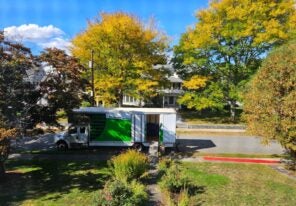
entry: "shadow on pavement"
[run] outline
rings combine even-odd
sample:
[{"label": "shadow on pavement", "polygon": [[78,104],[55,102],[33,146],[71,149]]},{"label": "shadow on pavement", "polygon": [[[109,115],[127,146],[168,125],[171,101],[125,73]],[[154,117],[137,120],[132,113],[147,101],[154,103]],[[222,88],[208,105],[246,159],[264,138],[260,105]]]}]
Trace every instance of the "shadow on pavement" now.
[{"label": "shadow on pavement", "polygon": [[204,149],[216,147],[212,140],[190,139],[178,139],[176,143],[177,147],[177,149],[179,152],[183,152],[188,153],[199,151],[199,150]]}]

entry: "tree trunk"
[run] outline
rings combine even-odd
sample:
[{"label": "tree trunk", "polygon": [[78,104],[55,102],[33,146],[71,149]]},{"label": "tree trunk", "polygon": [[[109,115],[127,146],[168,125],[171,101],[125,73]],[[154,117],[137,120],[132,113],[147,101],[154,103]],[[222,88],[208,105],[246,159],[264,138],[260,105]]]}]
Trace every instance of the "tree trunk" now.
[{"label": "tree trunk", "polygon": [[5,168],[4,161],[0,161],[0,180],[3,179],[3,178],[5,174]]},{"label": "tree trunk", "polygon": [[291,169],[294,171],[296,171],[296,151],[291,151],[290,154],[292,161]]},{"label": "tree trunk", "polygon": [[117,100],[118,104],[118,107],[122,107],[123,101],[123,95],[121,91],[120,93],[119,91]]},{"label": "tree trunk", "polygon": [[235,114],[236,116],[235,111],[235,102],[234,101],[230,101],[230,113],[231,121],[233,121],[234,123],[235,119]]}]

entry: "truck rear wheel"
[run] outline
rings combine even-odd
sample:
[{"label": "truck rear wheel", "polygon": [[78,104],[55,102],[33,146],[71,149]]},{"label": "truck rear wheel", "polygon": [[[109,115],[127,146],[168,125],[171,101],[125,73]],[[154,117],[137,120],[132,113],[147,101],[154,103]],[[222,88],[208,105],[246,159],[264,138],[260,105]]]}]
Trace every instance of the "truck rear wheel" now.
[{"label": "truck rear wheel", "polygon": [[134,143],[133,146],[134,149],[140,152],[143,151],[143,145],[140,143]]},{"label": "truck rear wheel", "polygon": [[61,151],[66,151],[68,148],[68,146],[66,142],[64,141],[60,141],[56,143],[57,147],[58,150]]}]

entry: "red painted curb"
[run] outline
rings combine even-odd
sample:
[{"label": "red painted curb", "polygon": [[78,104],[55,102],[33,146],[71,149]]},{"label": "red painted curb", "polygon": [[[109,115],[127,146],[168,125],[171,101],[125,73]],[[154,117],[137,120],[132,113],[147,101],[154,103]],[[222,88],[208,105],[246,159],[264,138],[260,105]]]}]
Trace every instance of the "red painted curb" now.
[{"label": "red painted curb", "polygon": [[203,159],[209,161],[221,161],[230,162],[247,163],[261,163],[276,164],[280,163],[280,160],[275,160],[263,159],[247,158],[239,158],[223,157],[206,156],[204,156]]}]

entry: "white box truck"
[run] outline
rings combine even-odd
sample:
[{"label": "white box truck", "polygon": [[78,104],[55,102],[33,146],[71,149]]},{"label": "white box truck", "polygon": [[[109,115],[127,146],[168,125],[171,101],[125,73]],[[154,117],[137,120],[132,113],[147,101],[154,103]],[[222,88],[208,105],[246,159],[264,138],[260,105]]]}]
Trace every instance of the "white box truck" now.
[{"label": "white box truck", "polygon": [[175,109],[169,108],[112,108],[90,107],[86,107],[73,110],[74,114],[86,117],[87,121],[82,121],[72,125],[64,132],[55,135],[55,142],[58,148],[59,149],[63,150],[77,146],[132,146],[140,150],[144,146],[150,146],[151,143],[157,141],[160,146],[167,147],[172,147],[175,145],[176,137],[176,113]]}]

